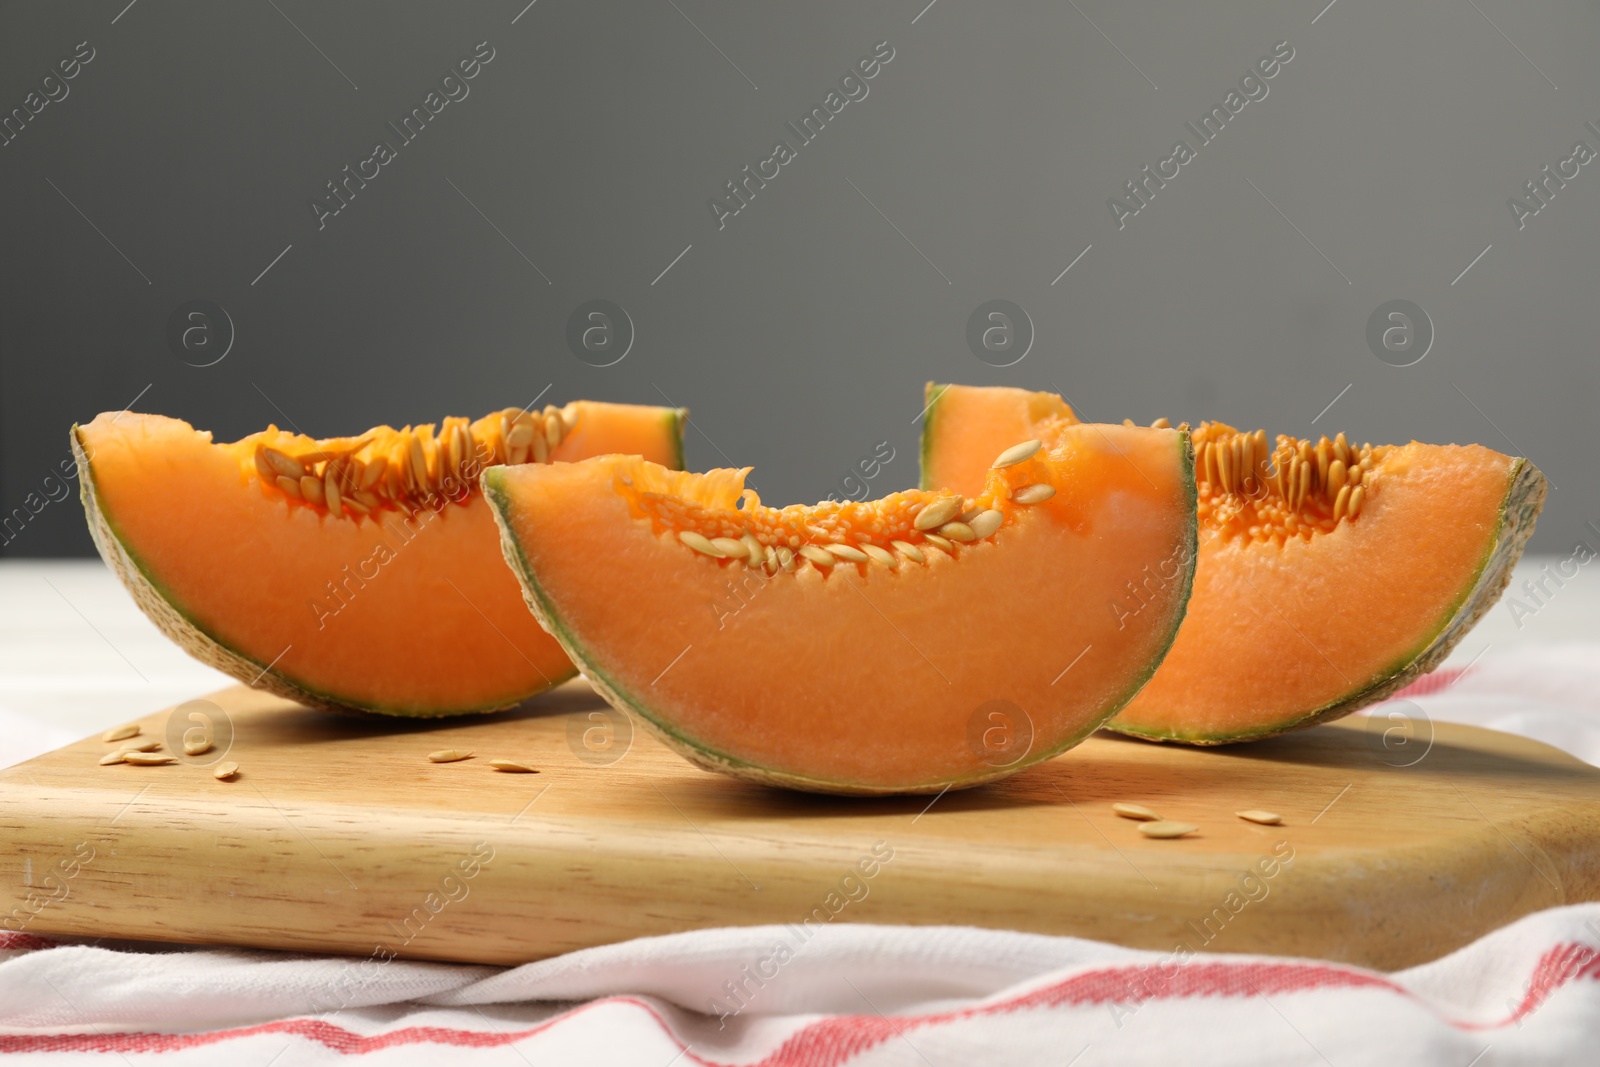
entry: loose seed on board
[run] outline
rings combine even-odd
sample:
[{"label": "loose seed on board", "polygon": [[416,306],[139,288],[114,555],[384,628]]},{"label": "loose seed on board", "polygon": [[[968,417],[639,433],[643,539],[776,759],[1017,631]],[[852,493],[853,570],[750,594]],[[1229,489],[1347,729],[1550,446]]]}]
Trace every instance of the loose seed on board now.
[{"label": "loose seed on board", "polygon": [[804,558],[819,567],[832,567],[836,561],[835,557],[828,552],[814,545],[802,545],[798,550],[799,554]]},{"label": "loose seed on board", "polygon": [[175,762],[175,757],[165,754],[124,751],[122,755],[122,761],[131,764],[156,766]]},{"label": "loose seed on board", "polygon": [[1193,825],[1163,820],[1164,821],[1142,822],[1138,828],[1139,832],[1148,837],[1160,839],[1166,839],[1182,837],[1195,831],[1199,828]]},{"label": "loose seed on board", "polygon": [[836,558],[853,562],[869,562],[868,554],[853,546],[842,544],[829,544],[823,547]]},{"label": "loose seed on board", "polygon": [[1244,820],[1264,825],[1280,825],[1283,821],[1282,816],[1276,813],[1262,810],[1252,809],[1234,812],[1236,816]]},{"label": "loose seed on board", "polygon": [[1012,500],[1018,504],[1029,505],[1041,503],[1050,499],[1057,493],[1054,486],[1042,483],[1025,486],[1013,493]]},{"label": "loose seed on board", "polygon": [[943,525],[960,512],[965,504],[961,497],[947,496],[938,499],[924,507],[918,514],[913,523],[914,528],[920,531],[927,531]]},{"label": "loose seed on board", "polygon": [[999,510],[989,509],[979,513],[968,524],[977,539],[984,539],[994,534],[1000,528],[1005,518]]},{"label": "loose seed on board", "polygon": [[897,562],[893,554],[878,546],[869,544],[863,544],[860,549],[874,561],[888,567],[894,567]]},{"label": "loose seed on board", "polygon": [[970,525],[960,522],[948,522],[939,527],[939,534],[953,541],[968,542],[975,540],[978,536]]},{"label": "loose seed on board", "polygon": [[239,767],[236,762],[228,761],[218,765],[212,772],[214,777],[219,780],[225,780],[234,776],[238,773]]},{"label": "loose seed on board", "polygon": [[101,740],[107,742],[113,742],[137,736],[141,730],[140,724],[133,723],[116,727],[103,732]]},{"label": "loose seed on board", "polygon": [[161,747],[160,742],[150,741],[139,744],[128,744],[120,745],[112,751],[107,753],[105,758],[101,760],[102,765],[107,765],[118,762],[122,762],[122,757],[131,752],[151,752]]},{"label": "loose seed on board", "polygon": [[533,774],[540,773],[537,769],[520,762],[509,760],[498,759],[489,761],[491,767],[498,771],[510,773],[526,773]]},{"label": "loose seed on board", "polygon": [[192,742],[185,742],[183,746],[185,755],[194,756],[199,755],[211,750],[213,746],[212,742],[208,740],[200,740]]},{"label": "loose seed on board", "polygon": [[900,540],[894,540],[890,543],[895,549],[907,558],[917,563],[924,563],[926,558],[919,548],[907,542]]},{"label": "loose seed on board", "polygon": [[1015,465],[1028,459],[1038,452],[1041,446],[1041,440],[1033,439],[1013,446],[1002,452],[995,460],[991,467],[995,469],[1000,469]]},{"label": "loose seed on board", "polygon": [[1135,820],[1155,822],[1161,821],[1161,816],[1154,811],[1142,805],[1130,803],[1115,803],[1111,806],[1114,813],[1122,817]]},{"label": "loose seed on board", "polygon": [[437,763],[444,763],[461,761],[472,757],[473,752],[451,749],[430,752],[427,757],[429,761]]},{"label": "loose seed on board", "polygon": [[707,538],[695,531],[683,530],[678,533],[679,541],[693,550],[714,558],[725,558],[722,552]]},{"label": "loose seed on board", "polygon": [[749,547],[743,540],[724,537],[710,539],[710,543],[725,558],[733,559],[748,558]]}]

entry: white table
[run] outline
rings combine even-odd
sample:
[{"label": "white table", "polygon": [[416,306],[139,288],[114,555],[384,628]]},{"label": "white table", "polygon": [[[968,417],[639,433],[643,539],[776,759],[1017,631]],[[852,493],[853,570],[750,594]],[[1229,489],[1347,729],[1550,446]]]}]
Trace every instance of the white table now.
[{"label": "white table", "polygon": [[[36,725],[39,734],[64,742],[233,683],[232,679],[194,660],[157,631],[100,561],[7,561],[0,561],[0,706]],[[1466,664],[1490,648],[1499,653],[1527,645],[1600,638],[1600,581],[1585,568],[1532,615],[1517,619],[1506,600],[1496,605],[1453,653],[1450,663]],[[1537,578],[1542,566],[1555,564],[1554,557],[1524,559],[1506,596],[1518,595],[1524,580]],[[4,758],[17,739],[0,739],[0,766],[12,761]]]}]

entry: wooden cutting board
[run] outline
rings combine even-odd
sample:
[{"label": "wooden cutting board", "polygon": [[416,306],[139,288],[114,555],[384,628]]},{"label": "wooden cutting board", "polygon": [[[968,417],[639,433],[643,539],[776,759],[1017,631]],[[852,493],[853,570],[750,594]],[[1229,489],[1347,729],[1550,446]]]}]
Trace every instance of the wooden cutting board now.
[{"label": "wooden cutting board", "polygon": [[[850,800],[773,791],[694,769],[607,707],[580,680],[513,714],[429,723],[325,715],[240,686],[141,720],[141,737],[180,751],[184,730],[211,729],[217,748],[172,766],[97,765],[112,745],[94,737],[0,772],[0,927],[36,932],[510,964],[639,936],[723,925],[852,922],[973,925],[1082,936],[1145,948],[1298,954],[1393,969],[1436,958],[1529,911],[1600,897],[1600,771],[1539,743],[1482,729],[1421,721],[1351,720],[1255,744],[1203,750],[1098,736],[1062,757],[990,787],[919,798]],[[1116,801],[1140,802],[1201,829],[1184,840],[1150,840],[1109,808]],[[1283,826],[1254,825],[1233,816],[1237,809],[1269,809],[1284,816]],[[536,776],[495,772],[489,758],[521,759],[542,770]],[[470,761],[431,764],[426,754],[451,747],[477,753]],[[234,781],[218,781],[210,772],[223,757],[241,767]]]}]

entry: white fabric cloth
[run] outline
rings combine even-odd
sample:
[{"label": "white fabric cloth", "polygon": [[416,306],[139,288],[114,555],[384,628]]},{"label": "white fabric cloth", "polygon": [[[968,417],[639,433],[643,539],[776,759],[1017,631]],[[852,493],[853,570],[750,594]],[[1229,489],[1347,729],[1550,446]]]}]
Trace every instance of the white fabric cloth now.
[{"label": "white fabric cloth", "polygon": [[1600,903],[1530,915],[1443,959],[1392,975],[1315,961],[1203,954],[1185,962],[1090,941],[957,927],[916,928],[851,925],[823,928],[761,987],[748,980],[745,1010],[734,1013],[727,986],[792,933],[786,926],[721,929],[631,941],[506,970],[393,961],[352,985],[345,961],[208,950],[150,953],[81,945],[0,949],[0,1048],[25,1064],[89,1055],[155,1053],[171,1063],[361,1063],[518,1062],[576,1064],[987,1064],[1492,1064],[1594,1064],[1600,1034]]},{"label": "white fabric cloth", "polygon": [[[1441,960],[1391,975],[1310,960],[1199,953],[1186,961],[1096,942],[958,927],[920,928],[850,925],[822,928],[773,973],[773,947],[797,939],[788,927],[719,929],[627,942],[510,969],[393,961],[383,964],[272,953],[57,941],[27,935],[0,935],[0,1049],[22,1063],[111,1062],[107,1054],[159,1056],[164,1062],[429,1064],[441,1062],[694,1065],[993,1064],[1447,1064],[1594,1064],[1600,1061],[1600,904],[1581,904],[1528,916]],[[1600,765],[1600,644],[1528,647],[1436,673],[1373,713],[1465,722],[1531,735]],[[38,731],[13,733],[0,709],[0,763],[11,762],[58,740]]]}]

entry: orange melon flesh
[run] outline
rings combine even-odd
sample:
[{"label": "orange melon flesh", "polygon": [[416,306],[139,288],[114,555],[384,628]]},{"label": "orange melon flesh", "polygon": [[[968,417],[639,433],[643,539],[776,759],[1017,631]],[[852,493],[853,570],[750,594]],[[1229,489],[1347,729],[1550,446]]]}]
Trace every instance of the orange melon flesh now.
[{"label": "orange melon flesh", "polygon": [[[1174,647],[1151,682],[1110,724],[1111,729],[1153,739],[1208,743],[1253,739],[1343,715],[1383,698],[1437,665],[1502,591],[1544,497],[1544,480],[1532,463],[1479,446],[1411,444],[1370,448],[1358,514],[1349,516],[1349,491],[1339,505],[1338,486],[1358,483],[1328,471],[1327,455],[1360,455],[1340,438],[1312,445],[1281,436],[1269,454],[1263,434],[1243,435],[1226,426],[1203,425],[1196,430],[1200,537],[1194,592]],[[936,471],[953,469],[941,459],[957,446],[938,439],[947,417],[936,412],[924,449]],[[1297,457],[1309,455],[1309,489],[1294,488]],[[993,397],[998,418],[1007,418],[1015,403],[1008,389]],[[964,389],[965,411],[981,406],[985,389]],[[958,441],[961,449],[978,447],[969,434]]]},{"label": "orange melon flesh", "polygon": [[[1089,426],[1061,433],[1050,451],[989,474],[967,511],[997,513],[998,529],[964,543],[915,530],[915,518],[942,496],[913,490],[874,501],[771,508],[743,486],[747,469],[685,475],[626,457],[603,457],[568,466],[490,468],[482,480],[503,528],[507,557],[523,581],[530,605],[601,693],[641,718],[692,761],[726,773],[801,789],[839,793],[927,792],[994,779],[1061,752],[1105,722],[1144,683],[1168,647],[1187,598],[1193,559],[1192,462],[1186,435],[1172,430]],[[1119,621],[1107,608],[1127,576],[1164,568],[1168,577],[1141,613]],[[1056,495],[1033,505],[1010,499],[1028,485],[1052,485]],[[822,566],[808,557],[831,543],[846,557]],[[723,559],[690,546],[697,534],[730,551]],[[972,530],[938,526],[953,537],[983,534],[983,517]]]},{"label": "orange melon flesh", "polygon": [[[295,457],[342,452],[360,440],[373,442],[353,453],[368,459],[413,435],[383,427],[357,439],[318,442],[274,429],[223,445],[178,419],[124,412],[103,414],[73,432],[84,498],[99,549],[158,625],[198,657],[248,682],[314,705],[424,717],[506,708],[575,674],[571,662],[524,608],[517,582],[503,563],[492,517],[475,483],[474,459],[467,457],[452,488],[422,500],[405,493],[365,515],[352,486],[337,515],[322,503],[295,498],[265,479],[256,458],[263,445]],[[676,410],[579,402],[564,409],[570,426],[550,458],[563,461],[626,448],[674,465],[681,463],[681,417]],[[499,413],[466,427],[466,420],[447,420],[446,429],[459,425],[479,444],[478,462],[511,458],[498,432]],[[436,484],[448,455],[426,426],[417,447]]]},{"label": "orange melon flesh", "polygon": [[951,488],[968,493],[983,485],[991,458],[1010,443],[1031,439],[1054,440],[1061,428],[1080,422],[1070,407],[1059,395],[1007,387],[976,387],[929,383],[925,389],[925,411],[922,444],[922,487],[926,489]]}]

